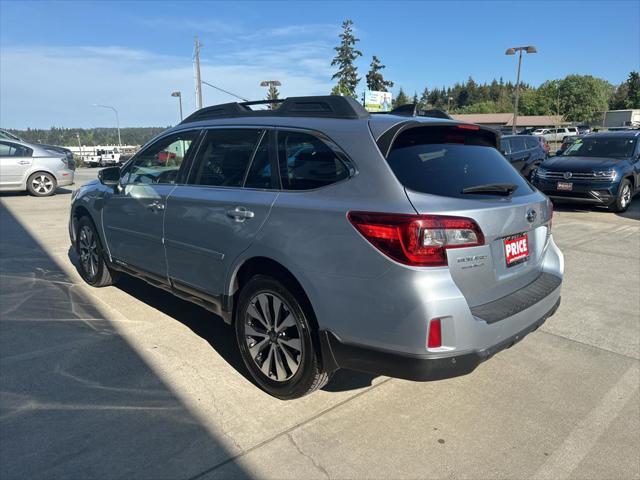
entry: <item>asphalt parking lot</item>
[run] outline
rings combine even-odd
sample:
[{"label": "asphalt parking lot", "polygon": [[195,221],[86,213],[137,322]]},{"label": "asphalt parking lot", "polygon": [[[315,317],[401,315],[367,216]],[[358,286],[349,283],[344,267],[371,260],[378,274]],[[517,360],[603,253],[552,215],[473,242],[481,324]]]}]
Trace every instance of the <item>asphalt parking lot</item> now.
[{"label": "asphalt parking lot", "polygon": [[[468,376],[431,383],[418,383],[343,371],[322,391],[296,401],[282,402],[263,393],[250,382],[234,346],[232,329],[206,311],[134,279],[126,279],[116,287],[93,289],[83,284],[76,270],[66,231],[72,186],[47,199],[18,194],[0,194],[0,478],[110,478],[481,478],[640,478],[640,197],[625,215],[593,209],[558,208],[554,217],[554,238],[565,254],[566,272],[561,308],[543,327],[512,348],[502,352]],[[79,170],[76,186],[95,176],[97,170]]]}]

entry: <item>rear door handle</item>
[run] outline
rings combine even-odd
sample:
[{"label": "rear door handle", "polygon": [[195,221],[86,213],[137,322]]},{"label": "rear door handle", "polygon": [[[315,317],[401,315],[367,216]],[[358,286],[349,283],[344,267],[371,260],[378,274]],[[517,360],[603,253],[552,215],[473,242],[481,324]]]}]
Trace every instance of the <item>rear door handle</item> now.
[{"label": "rear door handle", "polygon": [[22,160],[18,161],[18,164],[22,165],[26,165],[30,163],[30,161],[25,160]]},{"label": "rear door handle", "polygon": [[253,218],[255,216],[254,212],[247,210],[245,207],[239,206],[234,209],[227,210],[226,214],[230,217],[235,219],[237,221],[243,221],[247,219]]}]

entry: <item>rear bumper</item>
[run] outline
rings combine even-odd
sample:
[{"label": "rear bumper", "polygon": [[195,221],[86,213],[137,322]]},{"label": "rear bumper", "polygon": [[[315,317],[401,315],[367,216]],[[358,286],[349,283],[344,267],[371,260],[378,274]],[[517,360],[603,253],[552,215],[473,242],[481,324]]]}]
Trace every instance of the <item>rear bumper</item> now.
[{"label": "rear bumper", "polygon": [[66,186],[74,184],[74,174],[75,176],[74,170],[68,169],[62,169],[55,172],[56,180],[58,186]]},{"label": "rear bumper", "polygon": [[512,335],[486,348],[458,355],[437,357],[432,356],[401,354],[342,342],[336,335],[328,331],[321,331],[321,347],[324,365],[327,370],[334,370],[340,368],[344,368],[397,378],[418,381],[429,381],[455,377],[471,373],[478,365],[504,349],[509,348],[533,331],[540,327],[547,319],[555,313],[561,303],[559,297],[555,304],[546,313],[523,329]]}]

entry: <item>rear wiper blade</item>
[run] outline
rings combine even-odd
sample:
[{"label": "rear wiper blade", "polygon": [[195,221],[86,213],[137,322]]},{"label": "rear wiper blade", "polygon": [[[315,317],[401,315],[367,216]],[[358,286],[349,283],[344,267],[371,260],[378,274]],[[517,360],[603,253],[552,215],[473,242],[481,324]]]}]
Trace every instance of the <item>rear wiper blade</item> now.
[{"label": "rear wiper blade", "polygon": [[483,184],[481,185],[473,186],[464,188],[462,191],[463,194],[489,194],[506,195],[510,195],[519,187],[514,184]]}]

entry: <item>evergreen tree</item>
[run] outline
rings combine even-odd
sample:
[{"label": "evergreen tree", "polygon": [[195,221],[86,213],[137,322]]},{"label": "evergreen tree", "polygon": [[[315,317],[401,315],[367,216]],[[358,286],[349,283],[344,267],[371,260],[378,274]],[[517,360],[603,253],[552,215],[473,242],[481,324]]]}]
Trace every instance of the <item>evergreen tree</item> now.
[{"label": "evergreen tree", "polygon": [[384,79],[382,73],[379,71],[387,67],[381,63],[377,56],[373,55],[369,71],[366,76],[367,86],[369,90],[387,92],[389,88],[393,87],[393,82]]},{"label": "evergreen tree", "polygon": [[342,24],[342,32],[339,36],[341,40],[340,45],[334,48],[336,55],[332,61],[330,66],[338,66],[338,71],[332,76],[332,80],[338,80],[337,84],[333,89],[331,94],[349,95],[355,98],[357,85],[360,80],[357,75],[357,68],[353,62],[360,56],[362,56],[362,52],[356,49],[355,46],[359,39],[354,36],[352,27],[354,23],[350,20],[345,20]]},{"label": "evergreen tree", "polygon": [[628,107],[626,108],[639,109],[640,107],[640,75],[637,71],[632,71],[629,76],[626,82],[628,93],[628,102],[627,100]]},{"label": "evergreen tree", "polygon": [[411,102],[409,102],[415,105],[418,105],[419,101],[418,97],[417,92],[414,92],[414,97],[413,95]]},{"label": "evergreen tree", "polygon": [[[266,100],[275,100],[279,99],[279,92],[276,86],[270,83],[269,88],[267,94]],[[271,103],[273,104],[268,104],[269,109],[273,110],[277,108],[278,103]]]},{"label": "evergreen tree", "polygon": [[396,108],[402,105],[406,104],[411,103],[408,96],[406,95],[404,91],[401,86],[398,94],[394,100],[393,101],[393,107]]},{"label": "evergreen tree", "polygon": [[430,96],[430,92],[429,92],[427,87],[425,87],[419,100],[419,108],[423,109],[427,108],[430,102],[429,100]]}]

